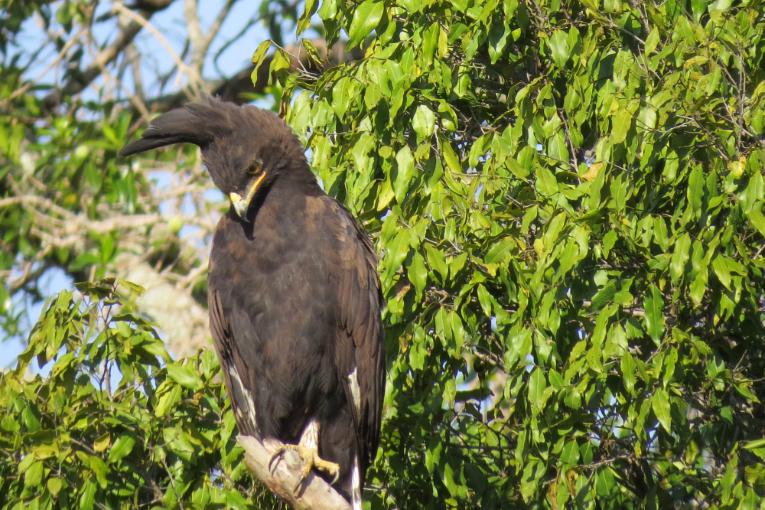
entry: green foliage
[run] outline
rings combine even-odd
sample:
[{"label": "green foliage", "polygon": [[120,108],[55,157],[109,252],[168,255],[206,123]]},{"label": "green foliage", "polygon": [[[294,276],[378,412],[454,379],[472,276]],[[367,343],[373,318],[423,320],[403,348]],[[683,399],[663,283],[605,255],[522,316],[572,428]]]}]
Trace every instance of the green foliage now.
[{"label": "green foliage", "polygon": [[[189,270],[189,261],[178,260],[178,236],[164,228],[152,228],[151,218],[160,212],[152,182],[136,165],[126,165],[117,153],[135,129],[136,115],[116,101],[84,99],[71,96],[68,90],[61,91],[62,108],[53,110],[49,100],[52,84],[29,81],[30,74],[40,75],[36,65],[51,71],[57,62],[39,62],[39,54],[46,51],[27,41],[30,24],[41,23],[55,34],[55,52],[81,41],[83,26],[92,24],[93,2],[68,0],[51,6],[51,1],[5,2],[0,31],[0,278],[0,329],[9,337],[27,334],[31,325],[22,323],[23,306],[17,306],[24,296],[39,302],[46,296],[45,285],[39,278],[50,268],[61,269],[76,282],[113,274],[115,259],[129,247],[135,250],[135,243],[148,243],[140,248],[151,262],[173,260],[184,270]],[[81,73],[79,58],[92,59],[82,47],[67,54],[65,79]],[[173,158],[174,164],[183,169],[185,158]],[[147,215],[134,223],[134,215]]]},{"label": "green foliage", "polygon": [[[4,508],[178,508],[275,508],[281,506],[264,490],[254,486],[243,461],[243,450],[237,446],[235,421],[218,374],[218,360],[213,352],[203,352],[182,362],[172,361],[156,331],[133,311],[131,304],[139,289],[129,283],[106,280],[97,283],[78,285],[79,292],[64,291],[49,302],[33,331],[15,370],[0,374],[0,489]],[[30,371],[35,359],[46,376]]]},{"label": "green foliage", "polygon": [[[331,43],[346,37],[364,58],[326,71],[314,82],[290,73],[291,59],[279,48],[270,65],[276,93],[288,108],[288,120],[311,150],[312,164],[327,191],[348,205],[376,238],[386,307],[388,379],[381,451],[369,477],[371,508],[674,507],[757,508],[765,496],[764,380],[765,254],[765,7],[761,0],[668,0],[661,2],[523,0],[383,1],[307,0],[293,18],[298,33],[319,32]],[[0,499],[5,507],[275,507],[278,503],[254,485],[245,469],[213,354],[207,353],[179,362],[168,357],[156,333],[133,308],[134,289],[105,280],[50,300],[15,370],[0,375]],[[42,98],[51,85],[27,82],[32,61],[14,54],[22,24],[35,12],[54,36],[54,55],[71,40],[75,45],[52,74],[74,84],[94,54],[77,45],[79,27],[97,24],[86,2],[11,2],[0,16],[0,272],[9,279],[0,289],[0,325],[9,336],[17,333],[17,315],[8,298],[20,289],[36,295],[38,276],[47,267],[61,267],[78,281],[113,272],[112,260],[129,250],[145,253],[147,260],[185,275],[200,260],[193,255],[180,262],[177,232],[130,239],[113,226],[160,210],[149,179],[115,158],[136,117],[116,103],[86,102],[63,93],[63,106],[51,111]],[[169,150],[163,158],[186,168],[194,161]],[[256,65],[283,40],[256,49]],[[300,46],[318,60],[318,47],[305,39]],[[19,268],[29,278],[14,287],[9,282]]]},{"label": "green foliage", "polygon": [[[21,261],[31,261],[35,266],[33,271],[25,270],[32,276],[43,273],[47,267],[60,267],[79,280],[86,280],[92,269],[98,278],[104,276],[106,267],[121,250],[120,236],[107,225],[98,223],[106,216],[105,211],[126,215],[145,213],[154,208],[138,199],[148,191],[148,182],[117,159],[117,152],[127,137],[131,117],[127,112],[115,113],[109,105],[75,109],[46,123],[34,121],[36,116],[42,115],[42,101],[32,96],[26,96],[0,109],[0,196],[9,198],[0,208],[0,272],[10,271]],[[5,299],[20,287],[28,284],[30,294],[39,295],[38,282],[21,280],[14,288],[8,280],[0,289],[0,326],[9,336],[20,333],[17,326],[18,310],[13,310]],[[0,97],[5,97],[22,84],[12,79],[0,82]],[[97,116],[98,120],[81,121],[79,115]],[[0,68],[0,75],[17,75],[8,69]],[[61,239],[61,230],[69,227],[69,237]],[[77,221],[89,223],[87,231],[85,225],[76,225]]]},{"label": "green foliage", "polygon": [[579,2],[496,0],[358,2],[326,0],[317,9],[330,43],[345,33],[365,50],[362,60],[328,70],[315,82],[302,82],[275,58],[271,70],[290,106],[287,119],[311,149],[312,163],[326,190],[348,205],[376,236],[386,308],[389,368],[382,450],[370,478],[373,508],[506,508],[510,505],[539,507],[662,508],[703,505],[754,508],[765,494],[762,333],[764,320],[765,168],[765,11],[761,2],[689,1],[635,2],[583,0]]}]

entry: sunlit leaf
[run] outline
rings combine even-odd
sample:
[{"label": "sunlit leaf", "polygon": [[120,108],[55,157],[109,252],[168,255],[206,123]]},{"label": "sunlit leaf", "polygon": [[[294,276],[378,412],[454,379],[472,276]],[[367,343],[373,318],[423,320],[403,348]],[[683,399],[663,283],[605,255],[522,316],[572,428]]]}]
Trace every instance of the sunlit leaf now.
[{"label": "sunlit leaf", "polygon": [[372,30],[376,28],[382,17],[384,10],[384,5],[382,1],[366,0],[354,8],[351,24],[348,30],[349,40],[349,46],[355,46],[364,38],[368,36]]}]

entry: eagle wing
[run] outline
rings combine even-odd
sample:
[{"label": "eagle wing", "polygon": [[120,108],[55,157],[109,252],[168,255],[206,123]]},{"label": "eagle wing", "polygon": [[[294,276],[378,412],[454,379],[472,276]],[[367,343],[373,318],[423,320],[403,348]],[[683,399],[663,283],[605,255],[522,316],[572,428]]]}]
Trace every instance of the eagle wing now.
[{"label": "eagle wing", "polygon": [[[251,389],[254,381],[250,380],[254,374],[252,368],[248,364],[248,357],[239,352],[239,345],[235,340],[233,329],[226,317],[222,300],[215,280],[210,279],[208,290],[208,308],[211,332],[221,363],[221,367],[231,400],[232,406],[240,433],[244,435],[260,437],[255,417],[255,406]],[[214,257],[210,258],[210,266],[214,263]]]},{"label": "eagle wing", "polygon": [[333,199],[326,197],[325,201],[333,220],[325,223],[336,227],[332,241],[337,243],[332,252],[338,272],[338,300],[339,320],[335,350],[335,360],[352,412],[356,433],[362,480],[367,467],[373,459],[378,446],[385,377],[380,285],[377,273],[377,260],[370,240],[346,209]]}]

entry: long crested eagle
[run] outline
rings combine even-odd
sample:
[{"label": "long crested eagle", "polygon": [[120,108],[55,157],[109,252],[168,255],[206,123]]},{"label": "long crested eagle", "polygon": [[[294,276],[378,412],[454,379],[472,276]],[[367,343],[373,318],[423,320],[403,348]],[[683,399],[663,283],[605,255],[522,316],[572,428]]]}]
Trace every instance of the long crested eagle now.
[{"label": "long crested eagle", "polygon": [[269,111],[208,98],[154,118],[139,140],[127,144],[120,153],[123,157],[178,142],[199,145],[203,160],[215,185],[230,199],[231,208],[220,220],[215,230],[209,263],[208,300],[211,329],[240,433],[261,438],[276,438],[298,452],[305,463],[304,476],[314,467],[359,509],[365,473],[377,450],[384,388],[383,333],[380,314],[381,302],[375,255],[369,239],[345,207],[323,192],[309,168],[301,143],[281,119]]}]

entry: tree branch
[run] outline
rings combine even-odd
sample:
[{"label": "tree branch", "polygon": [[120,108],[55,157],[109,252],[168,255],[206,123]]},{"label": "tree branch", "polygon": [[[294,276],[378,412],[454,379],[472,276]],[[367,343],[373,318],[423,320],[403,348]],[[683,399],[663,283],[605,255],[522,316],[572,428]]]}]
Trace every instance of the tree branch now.
[{"label": "tree branch", "polygon": [[177,54],[168,40],[160,31],[149,22],[147,18],[117,2],[114,6],[115,11],[122,13],[143,28],[149,31],[165,50],[168,55],[175,62],[178,74],[185,74],[189,80],[189,86],[192,90],[197,91],[203,88],[204,82],[195,68],[184,63],[182,58]]},{"label": "tree branch", "polygon": [[208,29],[203,33],[198,11],[198,4],[197,0],[184,0],[184,13],[187,20],[188,34],[188,39],[191,45],[191,54],[190,65],[201,74],[205,59],[209,48],[212,42],[217,35],[235,0],[227,0]]},{"label": "tree branch", "polygon": [[238,441],[245,451],[245,462],[252,473],[274,493],[286,501],[296,510],[351,510],[349,503],[326,482],[320,477],[310,474],[298,495],[291,489],[297,486],[300,481],[300,471],[301,465],[297,453],[287,450],[280,459],[275,459],[270,469],[269,464],[281,443],[271,439],[264,441],[254,437],[239,435]]},{"label": "tree branch", "polygon": [[[310,59],[308,55],[299,44],[290,45],[283,48],[292,56],[290,70],[296,72],[310,71],[318,74],[328,68],[344,63],[360,60],[363,54],[361,49],[356,48],[348,52],[345,43],[339,42],[328,49],[325,39],[317,39],[311,41],[317,49],[322,61],[322,65],[318,65]],[[268,84],[270,64],[272,57],[268,57],[259,69],[257,78],[254,84],[251,77],[253,66],[248,65],[230,77],[212,82],[210,87],[212,94],[224,100],[230,101],[241,104],[247,100],[244,94],[260,93],[264,92]],[[153,112],[163,112],[183,105],[189,98],[187,94],[182,91],[145,101],[148,107]]]},{"label": "tree branch", "polygon": [[[75,95],[82,91],[102,73],[102,69],[111,62],[130,44],[143,26],[135,20],[123,28],[114,42],[96,55],[93,63],[87,68],[81,72],[76,72],[71,75],[68,82],[45,97],[43,105],[46,110],[50,111],[60,104],[63,97]],[[157,6],[162,5],[162,9],[170,4],[172,0],[154,1]],[[148,11],[146,15],[150,16],[153,11]],[[115,7],[122,4],[116,3]]]},{"label": "tree branch", "polygon": [[[203,263],[200,270],[189,273],[185,267],[179,275],[168,268],[163,269],[150,262],[151,252],[145,249],[159,241],[166,247],[170,238],[181,246],[179,251],[195,253],[193,247],[180,238],[174,238],[165,228],[169,218],[158,213],[124,215],[120,214],[94,219],[83,213],[76,213],[62,207],[49,198],[22,192],[16,185],[10,184],[16,196],[0,198],[0,212],[7,208],[20,206],[31,221],[29,237],[39,243],[39,249],[34,257],[23,265],[21,277],[10,282],[13,291],[36,279],[36,267],[47,268],[60,262],[50,255],[58,248],[72,249],[76,253],[87,253],[97,243],[84,233],[118,233],[120,252],[108,266],[108,270],[140,285],[147,289],[137,300],[138,308],[153,320],[166,335],[166,342],[171,352],[180,357],[187,356],[209,346],[208,312],[194,298],[191,287],[202,276],[207,266]],[[214,225],[205,215],[178,215],[183,224],[198,226],[203,232],[212,232]],[[10,273],[0,276],[9,277]]]}]

